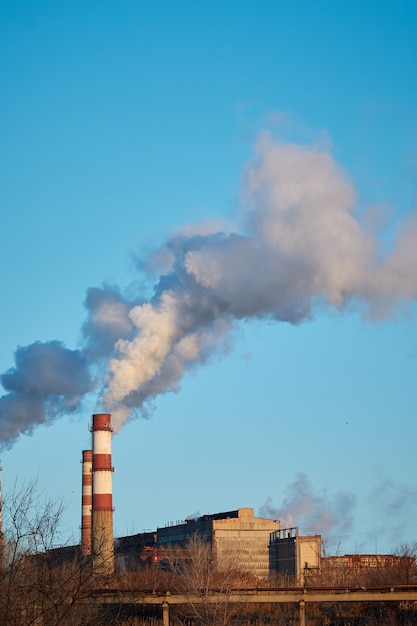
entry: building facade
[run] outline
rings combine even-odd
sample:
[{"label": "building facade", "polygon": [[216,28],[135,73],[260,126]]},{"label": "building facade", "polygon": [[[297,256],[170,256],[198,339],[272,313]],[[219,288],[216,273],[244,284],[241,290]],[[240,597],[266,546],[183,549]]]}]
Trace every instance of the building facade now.
[{"label": "building facade", "polygon": [[174,547],[185,546],[190,539],[195,536],[204,538],[210,543],[214,560],[218,569],[224,569],[232,566],[244,572],[250,573],[260,579],[266,579],[269,575],[269,561],[268,550],[271,533],[279,531],[279,520],[273,520],[262,518],[255,518],[253,508],[241,508],[237,510],[209,515],[205,515],[179,524],[157,529],[157,543],[159,547]]},{"label": "building facade", "polygon": [[309,574],[319,572],[321,565],[321,535],[299,536],[297,527],[292,528],[281,529],[272,533],[270,537],[269,552],[270,573],[278,575],[286,575],[294,578],[297,583],[303,584],[307,581]]}]

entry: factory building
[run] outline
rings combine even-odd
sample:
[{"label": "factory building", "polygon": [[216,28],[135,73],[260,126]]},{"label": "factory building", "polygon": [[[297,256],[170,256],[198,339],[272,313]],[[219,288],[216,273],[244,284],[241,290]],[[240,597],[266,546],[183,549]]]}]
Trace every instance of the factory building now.
[{"label": "factory building", "polygon": [[323,557],[322,561],[323,567],[328,571],[338,572],[347,570],[351,571],[358,570],[372,570],[380,568],[393,568],[400,565],[412,567],[415,563],[415,558],[407,555],[403,556],[388,554],[347,554],[341,555]]},{"label": "factory building", "polygon": [[134,570],[141,567],[155,565],[159,563],[158,552],[156,542],[156,532],[145,532],[142,533],[115,538],[115,562],[116,568],[119,572],[123,573]]},{"label": "factory building", "polygon": [[298,583],[303,584],[308,581],[308,576],[320,570],[321,564],[321,535],[300,536],[298,532],[298,527],[283,529],[272,532],[270,536],[269,551],[269,564],[271,574],[282,575],[293,577]]},{"label": "factory building", "polygon": [[183,523],[157,529],[157,544],[159,548],[176,548],[185,546],[190,539],[195,536],[204,538],[210,543],[216,566],[220,569],[232,566],[249,573],[262,580],[269,576],[269,566],[268,549],[271,533],[279,530],[279,521],[262,518],[255,518],[253,508],[241,508],[233,511],[202,516],[195,519],[190,519]]},{"label": "factory building", "polygon": [[[67,546],[48,550],[48,554],[59,564],[81,558],[92,564],[96,571],[106,575],[129,572],[141,567],[165,567],[170,565],[170,561],[188,561],[191,556],[190,540],[197,537],[209,542],[213,564],[221,571],[232,568],[249,574],[261,580],[283,576],[292,578],[297,585],[308,585],[310,577],[320,572],[321,579],[348,580],[349,573],[357,576],[359,571],[366,573],[372,570],[395,569],[415,574],[415,558],[411,556],[373,555],[347,555],[321,558],[321,535],[300,536],[297,527],[280,529],[280,521],[255,517],[253,508],[241,508],[225,512],[205,515],[176,524],[170,524],[153,531],[114,539],[113,529],[112,480],[113,471],[111,449],[112,430],[111,414],[93,414],[92,427],[92,449],[82,451],[81,541],[79,545]],[[0,555],[2,546],[1,503],[1,471],[0,467]]]}]

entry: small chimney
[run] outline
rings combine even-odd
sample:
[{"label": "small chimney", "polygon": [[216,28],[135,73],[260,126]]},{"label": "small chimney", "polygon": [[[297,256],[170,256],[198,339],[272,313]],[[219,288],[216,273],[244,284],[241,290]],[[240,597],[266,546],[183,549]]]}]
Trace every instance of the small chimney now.
[{"label": "small chimney", "polygon": [[92,434],[93,444],[92,468],[93,476],[92,523],[93,529],[92,546],[94,563],[97,570],[105,574],[113,574],[114,568],[113,508],[112,501],[112,476],[111,441],[112,431],[110,414],[93,414]]},{"label": "small chimney", "polygon": [[93,450],[82,450],[82,510],[81,533],[81,553],[84,557],[92,554],[92,495],[93,479],[92,470]]}]

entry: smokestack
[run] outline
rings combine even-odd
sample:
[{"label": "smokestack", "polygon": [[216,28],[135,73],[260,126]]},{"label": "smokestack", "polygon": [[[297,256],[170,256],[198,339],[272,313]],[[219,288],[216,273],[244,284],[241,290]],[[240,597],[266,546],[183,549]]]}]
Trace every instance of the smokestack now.
[{"label": "smokestack", "polygon": [[86,556],[92,554],[92,497],[93,479],[92,468],[93,454],[93,450],[82,450],[82,510],[81,533],[81,555]]},{"label": "smokestack", "polygon": [[92,545],[95,566],[103,573],[111,575],[114,571],[114,550],[113,527],[112,484],[112,476],[111,441],[112,431],[110,414],[94,414],[92,430],[93,447],[92,464],[93,479],[92,484],[92,524],[93,528]]}]

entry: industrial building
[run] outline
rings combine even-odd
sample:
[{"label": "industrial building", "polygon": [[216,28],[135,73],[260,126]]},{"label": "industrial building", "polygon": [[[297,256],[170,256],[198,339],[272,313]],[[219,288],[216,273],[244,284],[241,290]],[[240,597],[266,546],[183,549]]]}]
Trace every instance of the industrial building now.
[{"label": "industrial building", "polygon": [[397,564],[401,558],[390,555],[350,555],[321,558],[321,535],[300,536],[297,527],[280,529],[280,521],[255,517],[253,508],[241,508],[225,512],[205,515],[176,524],[171,524],[154,531],[113,539],[112,473],[111,440],[112,435],[111,418],[110,414],[94,414],[92,426],[92,449],[82,451],[82,494],[81,537],[80,545],[53,550],[57,560],[63,561],[80,556],[91,560],[95,568],[105,574],[111,575],[115,571],[126,572],[142,566],[163,566],[170,560],[189,559],[187,545],[193,537],[203,538],[210,545],[212,559],[219,570],[233,568],[252,575],[260,580],[265,580],[271,576],[286,576],[301,585],[307,584],[310,576],[329,568],[334,572],[364,568],[375,568]]},{"label": "industrial building", "polygon": [[[125,571],[141,563],[156,563],[161,561],[168,549],[173,550],[184,549],[188,541],[194,536],[201,537],[208,541],[212,551],[212,556],[219,569],[234,566],[259,578],[267,578],[269,574],[269,559],[268,550],[271,533],[279,530],[279,521],[261,518],[255,518],[253,508],[242,508],[236,510],[190,519],[183,523],[156,529],[156,533],[149,533],[121,538],[116,541],[116,558],[118,566]],[[82,503],[81,526],[81,552],[84,557],[92,557],[96,567],[108,574],[113,573],[115,557],[113,531],[112,480],[111,436],[112,431],[110,414],[94,414],[92,426],[92,450],[84,450],[82,456]]]},{"label": "industrial building", "polygon": [[[253,508],[242,508],[236,510],[204,516],[179,524],[157,529],[155,542],[155,533],[146,533],[129,538],[123,537],[116,541],[116,557],[118,566],[126,570],[145,562],[159,563],[168,549],[173,550],[184,549],[188,541],[195,536],[208,540],[214,561],[219,569],[233,566],[262,579],[269,577],[269,556],[268,551],[271,532],[279,531],[279,521],[262,518],[255,518]],[[113,532],[112,479],[111,435],[112,437],[111,414],[94,414],[92,426],[92,450],[84,450],[82,456],[82,503],[81,526],[81,552],[84,557],[92,557],[96,568],[100,568],[104,573],[113,574],[115,558]]]},{"label": "industrial building", "polygon": [[[323,562],[334,570],[341,569],[360,569],[365,568],[370,569],[374,569],[382,567],[391,567],[400,562],[404,562],[404,557],[387,554],[348,554],[344,555],[328,556],[323,558]],[[410,559],[411,563],[413,561],[413,557],[405,557]]]},{"label": "industrial building", "polygon": [[261,579],[269,577],[269,562],[268,549],[271,533],[279,531],[279,521],[262,518],[255,518],[253,508],[242,508],[232,511],[210,515],[205,515],[180,524],[157,529],[157,545],[161,547],[184,547],[193,536],[202,537],[210,543],[214,561],[219,569],[230,567],[231,563],[236,567]]},{"label": "industrial building", "polygon": [[321,535],[300,536],[298,532],[298,526],[293,528],[281,529],[271,533],[269,547],[269,556],[270,570],[271,574],[290,576],[295,578],[298,583],[303,584],[308,580],[309,575],[318,572],[321,566]]}]

